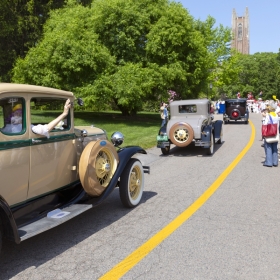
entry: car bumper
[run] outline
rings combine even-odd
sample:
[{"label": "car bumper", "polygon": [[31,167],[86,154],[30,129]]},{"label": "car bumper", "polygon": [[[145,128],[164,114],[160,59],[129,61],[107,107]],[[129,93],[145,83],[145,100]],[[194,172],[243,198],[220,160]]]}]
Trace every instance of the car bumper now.
[{"label": "car bumper", "polygon": [[209,141],[204,141],[196,140],[195,142],[195,146],[204,147],[205,148],[209,148],[211,144],[211,142]]},{"label": "car bumper", "polygon": [[230,116],[226,115],[224,115],[223,118],[224,121],[234,120],[247,121],[248,119],[248,115],[241,116],[238,118],[231,118]]},{"label": "car bumper", "polygon": [[170,142],[169,141],[165,141],[159,142],[158,140],[157,144],[157,148],[164,148],[170,146]]}]

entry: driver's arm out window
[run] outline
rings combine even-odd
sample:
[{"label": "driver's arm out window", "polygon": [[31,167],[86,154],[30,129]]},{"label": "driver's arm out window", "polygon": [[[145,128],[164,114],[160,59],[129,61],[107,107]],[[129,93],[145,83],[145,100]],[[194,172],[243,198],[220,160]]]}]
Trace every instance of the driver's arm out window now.
[{"label": "driver's arm out window", "polygon": [[[31,124],[34,125],[39,125],[37,124],[43,125],[47,124],[59,116],[63,111],[65,103],[67,99],[65,98],[55,98],[43,97],[39,97],[37,98],[32,98],[30,103],[31,107]],[[56,126],[52,131],[53,132],[63,131],[71,129],[70,128],[70,113],[67,114],[69,115],[65,118],[59,123]]]}]

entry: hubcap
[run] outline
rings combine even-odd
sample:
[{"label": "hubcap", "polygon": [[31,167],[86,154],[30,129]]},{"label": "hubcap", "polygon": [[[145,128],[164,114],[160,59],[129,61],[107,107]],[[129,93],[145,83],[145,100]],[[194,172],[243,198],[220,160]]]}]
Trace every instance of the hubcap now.
[{"label": "hubcap", "polygon": [[99,180],[100,185],[103,185],[101,186],[106,187],[109,183],[113,174],[112,167],[114,161],[114,157],[112,153],[108,150],[101,150],[98,154],[96,159],[96,163],[95,167],[97,179]]},{"label": "hubcap", "polygon": [[176,140],[179,142],[183,142],[187,141],[187,140],[189,136],[188,131],[184,129],[179,129],[175,131],[174,134],[176,135],[174,135]]},{"label": "hubcap", "polygon": [[137,166],[132,170],[130,178],[129,187],[130,195],[132,199],[137,199],[138,195],[139,196],[141,184],[141,172],[140,170]]}]

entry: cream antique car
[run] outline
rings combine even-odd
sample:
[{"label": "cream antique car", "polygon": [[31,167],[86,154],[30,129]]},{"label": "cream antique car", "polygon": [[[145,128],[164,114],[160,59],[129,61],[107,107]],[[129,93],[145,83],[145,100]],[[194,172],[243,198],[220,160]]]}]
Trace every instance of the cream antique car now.
[{"label": "cream antique car", "polygon": [[222,120],[213,120],[213,116],[211,112],[211,102],[207,99],[191,99],[189,100],[184,100],[174,101],[170,103],[170,119],[166,126],[161,127],[157,136],[157,147],[160,148],[163,154],[168,155],[170,151],[171,144],[180,147],[185,147],[192,143],[196,146],[204,147],[207,155],[212,155],[214,152],[214,147],[215,143],[221,144],[223,140]]},{"label": "cream antique car", "polygon": [[[81,104],[82,100],[75,98],[72,92],[37,86],[0,83],[0,174],[1,178],[0,193],[0,251],[2,237],[13,240],[17,243],[54,227],[66,221],[103,202],[114,189],[118,186],[121,202],[127,207],[133,207],[139,204],[142,196],[144,185],[144,173],[149,173],[149,167],[142,164],[134,155],[138,153],[146,154],[145,150],[137,146],[118,148],[123,142],[123,135],[119,132],[114,133],[111,138],[112,143],[108,141],[105,131],[96,127],[74,126],[74,102]],[[61,114],[68,99],[70,99],[67,115],[49,132],[47,136],[34,133],[33,128],[51,121]]]}]

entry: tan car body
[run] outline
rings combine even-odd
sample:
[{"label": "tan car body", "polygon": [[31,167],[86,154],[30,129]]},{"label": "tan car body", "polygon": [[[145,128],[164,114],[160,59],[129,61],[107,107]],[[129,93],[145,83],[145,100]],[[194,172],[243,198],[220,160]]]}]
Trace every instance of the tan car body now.
[{"label": "tan car body", "polygon": [[[118,147],[123,144],[124,137],[120,131],[113,133],[109,143],[105,130],[92,126],[80,126],[74,127],[74,105],[67,109],[68,100],[73,104],[77,101],[78,105],[82,105],[83,101],[79,98],[75,98],[72,92],[50,88],[30,85],[0,83],[0,174],[1,178],[0,193],[0,251],[3,237],[13,240],[17,243],[57,226],[98,205],[104,201],[116,187],[119,187],[120,200],[125,207],[132,208],[140,203],[144,187],[144,173],[149,173],[149,167],[141,164],[140,160],[133,156],[138,153],[147,154],[140,146]],[[66,108],[69,114],[63,112]]]},{"label": "tan car body", "polygon": [[[65,91],[37,86],[12,84],[0,84],[0,99],[6,97],[15,96],[24,98],[26,111],[26,125],[26,129],[24,133],[20,135],[6,135],[0,131],[0,141],[1,145],[0,156],[0,175],[2,182],[0,189],[0,193],[10,206],[13,206],[29,200],[49,192],[78,180],[78,169],[79,157],[83,151],[84,145],[80,138],[73,137],[79,135],[83,129],[87,129],[88,135],[87,141],[91,141],[97,139],[107,139],[103,130],[93,127],[81,127],[74,128],[73,113],[73,109],[70,110],[71,125],[69,129],[57,132],[50,132],[50,139],[32,132],[31,128],[30,111],[30,100],[33,98],[52,96],[67,99],[69,98],[71,102],[74,102],[74,96],[72,92]],[[53,141],[53,137],[68,138],[70,140],[60,141]]]}]

